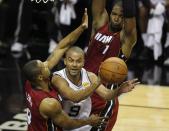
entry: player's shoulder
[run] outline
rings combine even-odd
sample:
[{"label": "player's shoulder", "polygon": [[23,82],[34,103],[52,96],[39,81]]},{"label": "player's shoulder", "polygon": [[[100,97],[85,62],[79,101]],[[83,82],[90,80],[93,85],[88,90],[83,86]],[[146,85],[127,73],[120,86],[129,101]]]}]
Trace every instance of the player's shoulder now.
[{"label": "player's shoulder", "polygon": [[96,74],[92,72],[88,71],[87,70],[87,75],[88,73],[89,78],[92,77],[96,77]]},{"label": "player's shoulder", "polygon": [[56,82],[63,81],[64,80],[63,76],[65,76],[60,73],[62,72],[56,72],[54,73],[53,74],[51,80],[52,83],[58,81]]},{"label": "player's shoulder", "polygon": [[59,112],[61,109],[61,105],[57,99],[53,98],[46,98],[42,100],[39,108],[41,113],[45,116],[50,116],[51,114]]}]

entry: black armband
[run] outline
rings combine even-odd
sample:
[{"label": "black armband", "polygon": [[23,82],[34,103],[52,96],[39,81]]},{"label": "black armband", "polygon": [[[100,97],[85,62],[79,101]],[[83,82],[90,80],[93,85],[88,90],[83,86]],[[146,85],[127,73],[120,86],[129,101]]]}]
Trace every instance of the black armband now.
[{"label": "black armband", "polygon": [[129,18],[135,17],[136,13],[136,7],[135,0],[123,0],[123,13],[124,17]]},{"label": "black armband", "polygon": [[127,58],[123,53],[121,49],[118,57],[125,61],[126,63],[127,59]]}]

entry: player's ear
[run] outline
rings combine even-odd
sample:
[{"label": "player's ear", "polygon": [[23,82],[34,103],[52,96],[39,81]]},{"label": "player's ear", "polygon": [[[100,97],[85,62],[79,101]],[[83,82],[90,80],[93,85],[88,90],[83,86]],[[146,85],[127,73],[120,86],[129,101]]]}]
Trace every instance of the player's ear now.
[{"label": "player's ear", "polygon": [[43,76],[42,75],[38,75],[37,78],[37,79],[41,81],[42,79],[43,81]]},{"label": "player's ear", "polygon": [[84,66],[84,61],[82,66],[83,68]]},{"label": "player's ear", "polygon": [[66,56],[64,59],[64,63],[66,66]]}]

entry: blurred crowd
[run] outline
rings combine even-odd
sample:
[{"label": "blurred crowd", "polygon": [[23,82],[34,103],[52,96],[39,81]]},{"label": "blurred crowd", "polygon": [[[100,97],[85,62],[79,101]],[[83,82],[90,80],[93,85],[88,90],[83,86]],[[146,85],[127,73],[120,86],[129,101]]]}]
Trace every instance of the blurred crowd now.
[{"label": "blurred crowd", "polygon": [[[24,57],[27,59],[45,59],[57,45],[58,41],[68,34],[77,27],[81,23],[81,19],[84,11],[84,7],[88,9],[89,21],[89,27],[78,40],[75,45],[79,46],[80,48],[85,49],[90,41],[92,23],[91,6],[91,0],[55,0],[54,2],[50,1],[44,4],[43,0],[36,2],[36,0],[0,0],[0,56],[4,56],[10,53],[13,57],[18,58]],[[136,0],[137,13],[136,17],[137,23],[137,42],[132,53],[131,59],[138,60],[157,61],[165,65],[169,65],[169,0]],[[114,0],[107,0],[107,11],[110,12],[112,4]]]}]

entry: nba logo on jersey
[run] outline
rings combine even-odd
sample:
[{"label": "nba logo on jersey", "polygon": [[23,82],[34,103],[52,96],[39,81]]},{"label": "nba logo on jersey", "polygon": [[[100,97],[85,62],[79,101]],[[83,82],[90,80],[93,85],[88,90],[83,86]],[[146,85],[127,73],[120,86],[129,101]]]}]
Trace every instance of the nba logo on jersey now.
[{"label": "nba logo on jersey", "polygon": [[96,38],[94,39],[105,44],[109,43],[113,40],[113,36],[109,36],[101,34],[102,33],[97,33],[94,38]]},{"label": "nba logo on jersey", "polygon": [[89,86],[91,84],[88,82],[83,82],[82,85],[84,88]]}]

